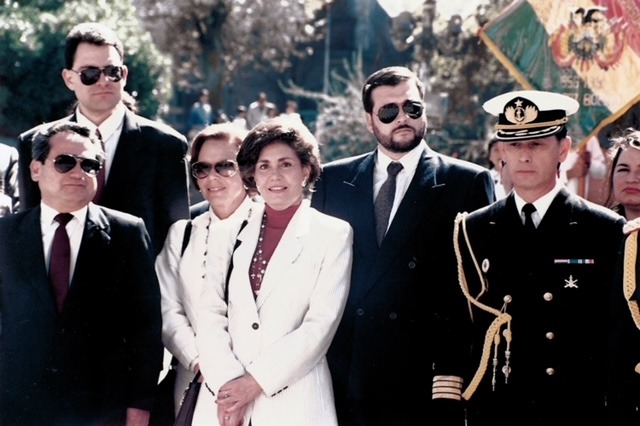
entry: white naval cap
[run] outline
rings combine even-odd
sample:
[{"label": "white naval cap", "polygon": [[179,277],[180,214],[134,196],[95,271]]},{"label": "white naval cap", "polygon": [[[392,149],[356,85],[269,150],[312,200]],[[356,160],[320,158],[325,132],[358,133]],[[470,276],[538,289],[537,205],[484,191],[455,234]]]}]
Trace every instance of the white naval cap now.
[{"label": "white naval cap", "polygon": [[560,131],[568,120],[568,116],[574,114],[579,109],[579,103],[568,96],[552,92],[531,90],[522,90],[510,92],[495,97],[483,103],[483,109],[487,112],[498,117],[496,139],[504,141],[538,139],[552,135]]}]

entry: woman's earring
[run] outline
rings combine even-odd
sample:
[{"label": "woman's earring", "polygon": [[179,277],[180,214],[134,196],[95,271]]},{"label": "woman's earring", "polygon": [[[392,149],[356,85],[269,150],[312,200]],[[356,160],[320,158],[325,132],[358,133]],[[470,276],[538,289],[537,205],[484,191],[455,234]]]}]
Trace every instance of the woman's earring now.
[{"label": "woman's earring", "polygon": [[302,187],[305,187],[307,184],[307,178],[305,177],[302,182]]}]

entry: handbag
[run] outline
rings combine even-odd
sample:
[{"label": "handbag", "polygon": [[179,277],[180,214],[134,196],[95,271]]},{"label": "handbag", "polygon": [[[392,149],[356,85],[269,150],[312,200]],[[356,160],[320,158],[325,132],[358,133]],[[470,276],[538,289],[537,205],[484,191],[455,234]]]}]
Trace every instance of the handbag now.
[{"label": "handbag", "polygon": [[[149,426],[172,426],[175,420],[174,401],[174,392],[177,374],[178,359],[174,356],[171,360],[169,370],[163,379],[156,387],[154,397],[154,404],[151,410],[150,415]],[[183,254],[190,240],[192,224],[190,219],[186,225],[181,250],[181,255]]]},{"label": "handbag", "polygon": [[191,426],[199,393],[200,392],[201,384],[199,381],[201,375],[201,371],[198,371],[185,390],[181,402],[179,411],[175,421],[174,426]]}]

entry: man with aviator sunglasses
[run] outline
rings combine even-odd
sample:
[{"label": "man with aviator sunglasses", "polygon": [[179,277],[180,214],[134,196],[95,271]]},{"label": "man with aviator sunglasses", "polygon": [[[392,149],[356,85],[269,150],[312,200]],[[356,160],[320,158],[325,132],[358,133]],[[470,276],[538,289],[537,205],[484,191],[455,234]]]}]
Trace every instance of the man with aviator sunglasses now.
[{"label": "man with aviator sunglasses", "polygon": [[[144,425],[148,424],[150,404],[163,360],[161,333],[160,293],[148,234],[142,220],[131,215],[93,204],[98,175],[104,156],[99,141],[88,127],[67,121],[42,128],[33,138],[30,174],[39,187],[43,198],[37,206],[3,218],[0,222],[0,309],[3,318],[0,339],[0,424],[113,424]],[[60,280],[56,279],[58,268],[67,269]],[[62,260],[56,255],[58,247],[62,248]]]},{"label": "man with aviator sunglasses", "polygon": [[[185,137],[169,127],[142,117],[127,109],[123,101],[124,89],[127,81],[128,69],[124,62],[124,48],[114,31],[104,25],[96,23],[83,23],[74,27],[68,34],[65,44],[65,69],[61,71],[64,83],[76,96],[78,105],[73,114],[60,120],[77,122],[99,132],[106,154],[104,165],[98,175],[98,189],[94,203],[135,215],[143,219],[151,237],[155,254],[159,252],[162,247],[170,225],[176,221],[188,217],[189,205],[188,180],[186,159],[187,145]],[[32,138],[43,126],[38,126],[19,136],[19,175],[21,208],[28,208],[38,205],[41,196],[38,186],[30,179],[29,170]]]},{"label": "man with aviator sunglasses", "polygon": [[[466,306],[457,293],[457,271],[452,239],[454,220],[458,212],[473,211],[495,200],[493,182],[487,169],[434,152],[426,143],[427,119],[424,110],[424,86],[415,73],[405,67],[388,67],[375,72],[366,81],[362,94],[367,126],[378,141],[377,149],[372,152],[326,164],[312,199],[313,208],[348,221],[354,229],[354,255],[350,294],[342,321],[328,353],[340,425],[382,424],[407,425],[464,424],[462,401],[448,388],[461,386],[458,378],[462,373],[454,363],[463,351],[457,331],[466,327]],[[377,212],[386,206],[387,217]]]}]

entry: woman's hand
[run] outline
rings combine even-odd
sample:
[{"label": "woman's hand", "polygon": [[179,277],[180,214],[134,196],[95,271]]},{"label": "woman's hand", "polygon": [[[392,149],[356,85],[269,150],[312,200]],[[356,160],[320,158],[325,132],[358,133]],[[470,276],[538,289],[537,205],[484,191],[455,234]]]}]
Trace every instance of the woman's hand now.
[{"label": "woman's hand", "polygon": [[248,404],[252,402],[262,393],[262,389],[255,379],[249,373],[226,383],[220,388],[217,394],[216,404],[218,405],[218,417],[221,425],[228,426],[235,426],[241,423]]}]

